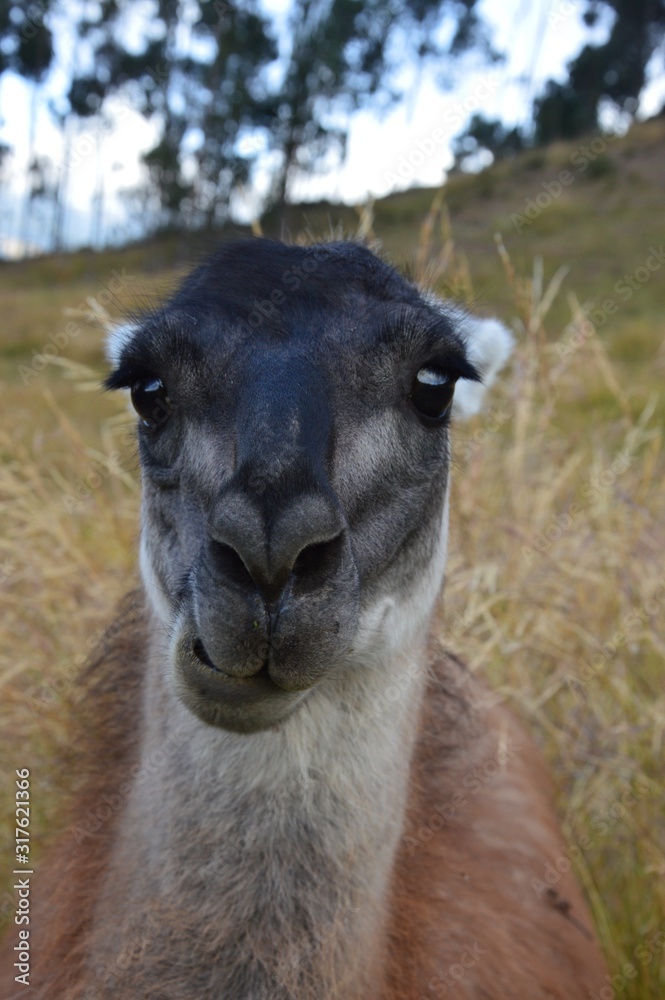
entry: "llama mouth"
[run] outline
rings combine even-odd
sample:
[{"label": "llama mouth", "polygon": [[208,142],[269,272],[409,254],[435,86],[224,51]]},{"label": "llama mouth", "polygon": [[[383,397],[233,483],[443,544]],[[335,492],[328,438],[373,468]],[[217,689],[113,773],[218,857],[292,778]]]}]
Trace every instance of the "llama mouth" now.
[{"label": "llama mouth", "polygon": [[219,668],[210,657],[201,638],[199,637],[194,640],[192,648],[192,654],[201,663],[222,677],[228,678],[232,680],[246,681],[250,681],[254,678],[259,678],[268,674],[268,662],[267,658],[257,671],[249,675],[236,677]]},{"label": "llama mouth", "polygon": [[263,662],[255,673],[238,676],[227,672],[213,661],[200,637],[193,630],[181,636],[175,651],[175,662],[178,694],[190,710],[204,722],[216,727],[240,733],[248,733],[272,728],[285,720],[303,699],[305,692],[287,690],[270,676],[268,662]]}]

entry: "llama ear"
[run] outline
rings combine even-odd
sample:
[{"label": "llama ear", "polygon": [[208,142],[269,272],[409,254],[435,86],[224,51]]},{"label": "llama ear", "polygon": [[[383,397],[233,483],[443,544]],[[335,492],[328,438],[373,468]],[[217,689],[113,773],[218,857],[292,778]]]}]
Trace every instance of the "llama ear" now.
[{"label": "llama ear", "polygon": [[134,334],[140,328],[137,324],[128,322],[112,326],[107,330],[106,343],[106,355],[113,368],[117,368],[120,363],[122,353]]},{"label": "llama ear", "polygon": [[506,363],[514,347],[514,338],[509,329],[497,319],[468,318],[464,321],[463,332],[468,358],[479,371],[482,377],[482,383],[469,381],[460,381],[456,387],[453,406],[453,416],[462,420],[471,418],[481,411],[485,394],[495,380],[497,375]]}]

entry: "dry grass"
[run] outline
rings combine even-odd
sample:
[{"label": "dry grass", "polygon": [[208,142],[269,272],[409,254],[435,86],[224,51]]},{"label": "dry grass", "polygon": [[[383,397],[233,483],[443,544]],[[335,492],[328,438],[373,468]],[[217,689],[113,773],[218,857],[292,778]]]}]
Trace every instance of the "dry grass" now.
[{"label": "dry grass", "polygon": [[[493,394],[490,410],[458,430],[451,530],[452,548],[443,625],[451,644],[492,682],[529,722],[557,778],[566,841],[541,879],[555,885],[558,870],[572,861],[589,897],[613,974],[613,996],[654,1000],[665,996],[665,840],[662,762],[665,725],[665,563],[665,496],[663,492],[663,428],[653,420],[655,398],[637,409],[617,378],[603,343],[592,334],[573,355],[559,359],[556,330],[547,331],[547,291],[537,271],[528,283],[514,280],[507,260],[521,335],[511,371]],[[572,411],[578,416],[578,430],[562,432]],[[603,398],[602,415],[585,401],[595,395]]]},{"label": "dry grass", "polygon": [[[662,932],[665,927],[665,855],[661,764],[665,723],[663,672],[665,596],[662,427],[654,421],[651,397],[658,384],[658,371],[646,372],[633,392],[598,334],[578,335],[574,351],[561,351],[574,334],[548,322],[561,275],[546,283],[538,260],[531,275],[516,275],[504,247],[498,245],[512,304],[504,316],[518,332],[518,346],[511,368],[492,395],[486,413],[456,430],[452,546],[443,627],[452,646],[483,672],[530,723],[556,775],[566,840],[542,878],[552,883],[571,857],[590,899],[615,979],[612,995],[632,1000],[659,1000],[665,995]],[[20,387],[8,385],[3,407],[12,429],[3,434],[0,486],[5,522],[0,552],[0,595],[4,612],[0,642],[1,726],[5,737],[0,748],[3,775],[25,766],[32,769],[36,854],[58,809],[58,793],[67,780],[50,763],[67,738],[67,706],[82,658],[109,618],[110,607],[133,580],[138,502],[137,476],[123,403],[86,391],[99,373],[67,362]],[[415,260],[419,273],[473,301],[472,269],[457,254],[438,201],[426,218]],[[79,357],[100,356],[98,333],[88,327],[80,340]],[[13,815],[13,786],[3,783],[2,815]],[[12,897],[0,892],[0,923]],[[8,851],[13,841],[13,823],[2,829]],[[573,318],[582,319],[576,299],[569,297]]]}]

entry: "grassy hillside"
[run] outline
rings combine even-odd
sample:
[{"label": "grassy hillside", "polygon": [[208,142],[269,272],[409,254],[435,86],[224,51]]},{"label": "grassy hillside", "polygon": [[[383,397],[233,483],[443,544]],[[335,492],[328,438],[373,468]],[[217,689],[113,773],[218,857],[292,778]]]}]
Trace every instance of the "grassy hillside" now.
[{"label": "grassy hillside", "polygon": [[[662,767],[665,726],[665,516],[662,383],[665,372],[665,247],[662,242],[665,180],[665,120],[643,124],[610,144],[600,139],[528,153],[476,176],[455,176],[443,192],[420,190],[393,196],[375,205],[374,218],[320,204],[293,213],[297,238],[365,227],[395,262],[485,314],[499,314],[517,333],[516,356],[483,415],[455,430],[455,470],[449,580],[441,626],[450,644],[489,679],[531,725],[556,777],[565,840],[543,871],[543,885],[556,886],[557,872],[572,863],[585,886],[615,979],[600,996],[658,1000],[665,995],[665,850]],[[69,778],[51,763],[67,739],[67,705],[74,699],[80,662],[109,618],[109,608],[133,580],[139,490],[129,419],[119,399],[104,397],[96,387],[104,366],[100,331],[108,315],[120,316],[167,292],[182,268],[212,240],[173,236],[105,254],[80,253],[0,266],[2,384],[0,592],[3,614],[0,636],[0,764],[8,780],[1,787],[2,858],[13,856],[13,769],[31,767],[33,784],[32,833],[36,863]],[[0,932],[14,913],[8,865],[0,883]]]},{"label": "grassy hillside", "polygon": [[[557,332],[569,322],[576,309],[575,300],[593,310],[599,333],[611,347],[614,360],[627,363],[626,372],[634,376],[644,368],[665,372],[665,148],[665,117],[635,126],[626,136],[610,140],[592,136],[582,142],[556,144],[546,149],[530,151],[476,175],[454,175],[443,192],[459,259],[471,276],[477,308],[509,316],[515,307],[515,283],[506,279],[505,269],[493,246],[496,233],[501,235],[518,276],[531,276],[535,258],[541,258],[545,282],[563,265],[569,270],[550,312],[549,329]],[[394,195],[375,204],[375,230],[387,254],[402,267],[414,267],[420,222],[429,214],[436,191],[427,189]],[[328,205],[305,208],[296,223],[316,233],[326,232],[338,219]],[[649,391],[636,377],[625,387],[639,407]],[[437,282],[439,289],[459,294],[459,283],[445,275]],[[350,209],[342,214],[342,222],[352,230],[358,215]],[[658,251],[655,270],[652,258],[652,247]]]}]

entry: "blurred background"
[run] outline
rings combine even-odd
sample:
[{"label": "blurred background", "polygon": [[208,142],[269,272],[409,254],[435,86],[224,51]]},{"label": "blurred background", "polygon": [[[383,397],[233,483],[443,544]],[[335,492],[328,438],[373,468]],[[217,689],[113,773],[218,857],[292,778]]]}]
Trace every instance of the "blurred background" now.
[{"label": "blurred background", "polygon": [[621,134],[634,122],[661,113],[665,100],[665,5],[659,0],[238,0],[4,0],[0,5],[0,255],[13,257],[66,248],[120,244],[166,227],[200,230],[233,221],[248,223],[272,210],[288,221],[287,203],[320,200],[353,204],[415,186],[439,186],[451,170],[474,171],[519,152],[599,130]]}]

